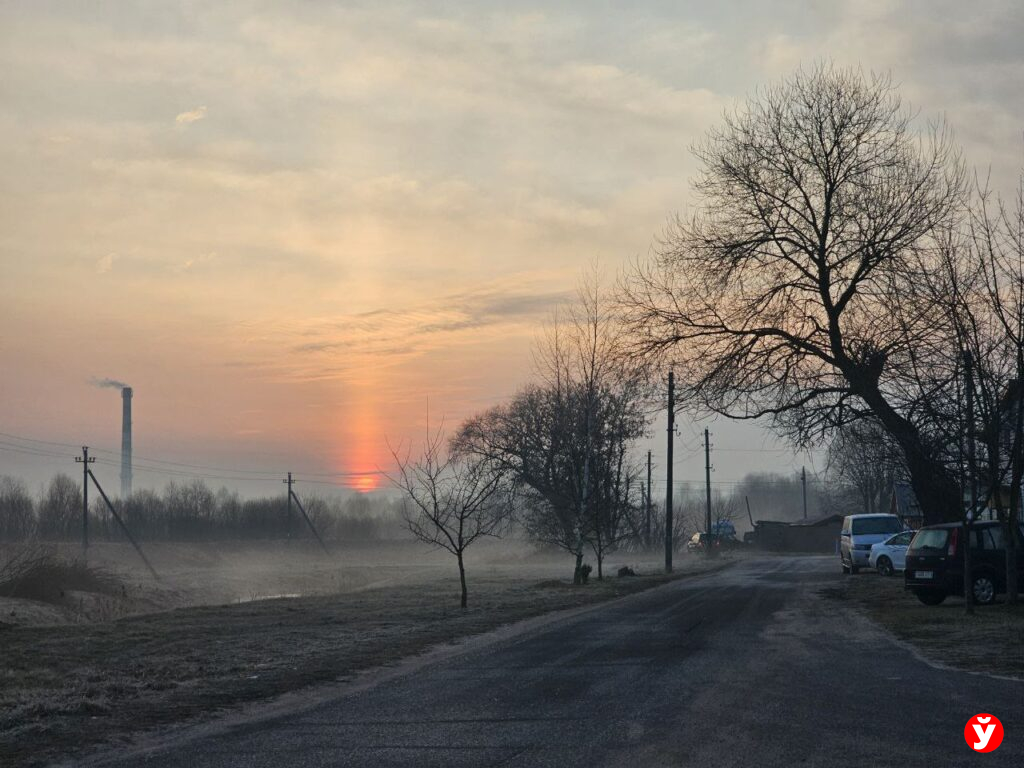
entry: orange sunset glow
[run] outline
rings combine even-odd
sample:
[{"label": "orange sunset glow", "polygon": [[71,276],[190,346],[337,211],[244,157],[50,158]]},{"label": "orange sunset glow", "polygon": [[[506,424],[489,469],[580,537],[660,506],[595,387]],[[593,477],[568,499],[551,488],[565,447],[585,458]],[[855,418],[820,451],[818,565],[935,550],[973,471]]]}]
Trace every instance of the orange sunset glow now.
[{"label": "orange sunset glow", "polygon": [[[159,13],[145,8],[14,3],[0,9],[5,120],[0,121],[2,369],[1,430],[35,439],[118,450],[117,394],[89,383],[110,376],[135,387],[136,452],[155,460],[209,466],[209,481],[260,494],[288,470],[311,479],[337,474],[361,492],[379,488],[392,459],[387,446],[422,443],[429,397],[432,422],[448,427],[512,394],[531,377],[531,343],[544,319],[571,294],[582,271],[597,261],[611,277],[648,247],[673,213],[686,210],[695,163],[688,148],[738,97],[818,56],[856,65],[867,43],[876,68],[895,66],[912,102],[942,104],[952,124],[972,127],[962,137],[967,155],[1019,158],[1019,99],[954,98],[964,83],[922,47],[918,64],[907,64],[908,45],[933,45],[935,29],[909,42],[902,13],[883,4],[818,5],[810,12],[749,7],[739,30],[716,4],[680,5],[657,19],[622,8],[592,14],[586,4],[518,9],[501,4],[388,7],[325,4],[176,4]],[[63,457],[9,453],[6,467],[35,485],[68,468]],[[153,467],[138,474],[141,486],[159,487],[170,478]],[[992,163],[994,176],[1012,173],[1015,161]],[[225,468],[264,478],[247,483]]]}]

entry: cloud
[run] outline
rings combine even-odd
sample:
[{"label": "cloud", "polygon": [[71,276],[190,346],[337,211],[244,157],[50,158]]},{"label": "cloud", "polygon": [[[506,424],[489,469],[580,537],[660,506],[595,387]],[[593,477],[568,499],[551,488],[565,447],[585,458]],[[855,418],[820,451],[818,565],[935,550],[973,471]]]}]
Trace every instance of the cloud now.
[{"label": "cloud", "polygon": [[[573,293],[568,290],[554,290],[538,286],[495,283],[472,290],[444,296],[403,309],[380,309],[322,320],[299,331],[300,336],[315,338],[289,347],[292,353],[300,356],[345,355],[350,365],[357,359],[391,360],[395,362],[410,355],[427,353],[461,343],[474,343],[482,339],[481,333],[486,329],[489,338],[500,338],[510,333],[532,332],[554,307],[570,299]],[[319,378],[327,377],[351,370],[347,366],[333,371],[317,368]],[[295,361],[296,368],[306,368],[306,363]]]},{"label": "cloud", "polygon": [[193,257],[187,259],[179,265],[178,271],[185,272],[192,270],[195,267],[200,265],[207,264],[215,260],[217,256],[216,252],[209,252]]},{"label": "cloud", "polygon": [[112,270],[114,262],[117,257],[117,255],[113,253],[109,253],[97,259],[96,266],[96,270],[98,274],[107,274]]},{"label": "cloud", "polygon": [[177,125],[186,125],[204,119],[207,111],[207,106],[200,106],[193,110],[180,113],[174,118]]}]

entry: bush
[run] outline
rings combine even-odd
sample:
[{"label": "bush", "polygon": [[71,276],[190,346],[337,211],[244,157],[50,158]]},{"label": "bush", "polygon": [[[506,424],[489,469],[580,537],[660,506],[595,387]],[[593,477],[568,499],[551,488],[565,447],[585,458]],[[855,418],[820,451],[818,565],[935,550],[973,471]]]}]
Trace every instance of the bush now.
[{"label": "bush", "polygon": [[89,565],[82,560],[64,558],[51,551],[37,547],[26,547],[18,550],[0,562],[0,596],[58,603],[66,591],[79,591],[115,595],[123,593],[123,584],[115,575],[105,570]]},{"label": "bush", "polygon": [[587,564],[583,564],[580,568],[580,575],[582,584],[588,584],[589,576],[593,569],[591,565]]},{"label": "bush", "polygon": [[628,566],[623,566],[619,568],[617,573],[620,578],[625,577],[632,577],[637,575],[634,570]]}]

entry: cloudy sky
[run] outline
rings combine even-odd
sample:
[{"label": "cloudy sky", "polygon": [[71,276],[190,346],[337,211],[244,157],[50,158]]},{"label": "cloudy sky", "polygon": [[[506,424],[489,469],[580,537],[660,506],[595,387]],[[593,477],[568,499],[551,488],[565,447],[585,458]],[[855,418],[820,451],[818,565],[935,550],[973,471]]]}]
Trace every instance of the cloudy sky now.
[{"label": "cloudy sky", "polygon": [[[136,453],[145,458],[257,473],[266,469],[319,473],[368,471],[387,462],[386,439],[421,437],[427,419],[452,423],[511,394],[530,376],[530,342],[549,309],[570,294],[581,270],[596,259],[609,273],[647,251],[669,215],[686,209],[694,164],[688,148],[730,105],[801,65],[824,59],[890,72],[923,118],[943,114],[952,124],[970,162],[1008,190],[1024,158],[1024,8],[1017,2],[698,2],[570,3],[82,2],[0,2],[0,433],[0,470],[40,477],[71,465],[64,446],[35,443],[36,453],[9,450],[16,436],[117,449],[120,398],[89,383],[93,377],[116,377],[136,387]],[[752,468],[788,471],[806,459],[779,452],[760,431],[719,423],[713,427],[720,448],[758,448],[715,459],[721,483]],[[700,477],[695,424],[683,425],[679,477]],[[163,480],[143,469],[141,484]]]}]

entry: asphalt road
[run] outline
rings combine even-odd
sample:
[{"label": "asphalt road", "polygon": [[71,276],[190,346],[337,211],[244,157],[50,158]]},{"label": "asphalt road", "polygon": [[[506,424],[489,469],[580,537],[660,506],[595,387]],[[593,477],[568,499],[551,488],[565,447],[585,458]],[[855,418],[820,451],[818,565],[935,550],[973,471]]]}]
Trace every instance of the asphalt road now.
[{"label": "asphalt road", "polygon": [[[683,580],[536,628],[512,634],[401,675],[299,711],[246,722],[219,731],[185,733],[143,753],[122,754],[104,765],[165,767],[391,766],[587,766],[895,766],[1024,765],[1024,683],[933,668],[867,624],[852,621],[840,604],[817,594],[840,578],[834,558],[751,559],[717,574]],[[963,741],[966,720],[981,711],[1001,718],[1007,735],[994,753],[974,754]]]}]

